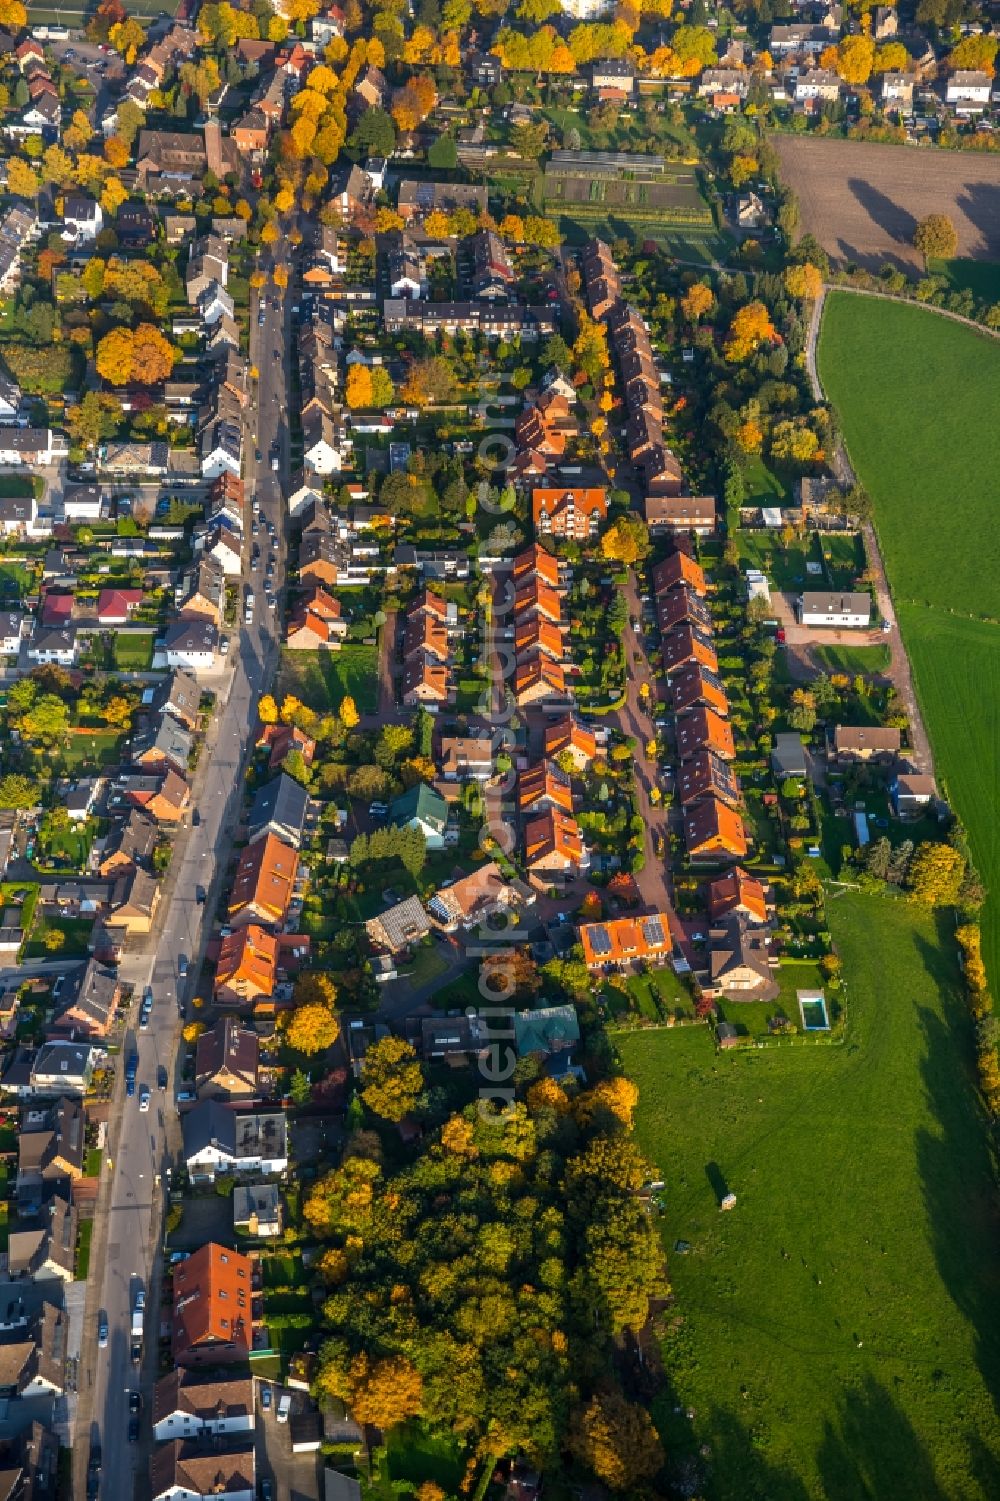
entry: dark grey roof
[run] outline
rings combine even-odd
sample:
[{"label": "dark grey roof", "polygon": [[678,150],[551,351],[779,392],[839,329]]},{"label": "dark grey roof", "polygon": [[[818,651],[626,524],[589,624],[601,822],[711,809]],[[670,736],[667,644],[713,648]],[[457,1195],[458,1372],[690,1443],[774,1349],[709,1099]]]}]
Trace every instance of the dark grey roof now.
[{"label": "dark grey roof", "polygon": [[304,825],[308,802],[308,794],[300,784],[284,772],[259,789],[251,806],[248,822],[248,829],[251,842],[273,828],[277,833],[284,829],[294,831],[300,836]]},{"label": "dark grey roof", "polygon": [[182,1117],[182,1133],[185,1158],[190,1159],[213,1144],[230,1155],[235,1155],[236,1139],[236,1118],[234,1112],[225,1105],[213,1100],[207,1100],[196,1105]]}]

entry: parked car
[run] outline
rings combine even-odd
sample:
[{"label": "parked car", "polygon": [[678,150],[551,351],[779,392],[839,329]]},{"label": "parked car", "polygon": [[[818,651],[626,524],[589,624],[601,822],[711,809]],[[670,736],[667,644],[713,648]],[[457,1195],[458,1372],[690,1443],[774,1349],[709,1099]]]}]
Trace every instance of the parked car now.
[{"label": "parked car", "polygon": [[139,1109],[141,1113],[147,1113],[150,1108],[150,1104],[151,1094],[148,1086],[143,1085],[140,1091],[139,1098]]},{"label": "parked car", "polygon": [[98,1331],[98,1342],[99,1348],[106,1348],[108,1344],[109,1334],[109,1327],[106,1313],[102,1312],[99,1316]]}]

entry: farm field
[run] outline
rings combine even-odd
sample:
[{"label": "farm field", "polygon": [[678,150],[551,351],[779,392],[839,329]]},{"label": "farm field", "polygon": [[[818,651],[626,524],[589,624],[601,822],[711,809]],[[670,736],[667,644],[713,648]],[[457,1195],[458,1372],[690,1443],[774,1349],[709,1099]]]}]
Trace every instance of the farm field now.
[{"label": "farm field", "polygon": [[[716,1054],[707,1028],[620,1033],[614,1039],[625,1068],[640,1088],[637,1136],[665,1180],[663,1233],[677,1304],[664,1346],[665,1388],[652,1408],[678,1472],[691,1455],[690,1488],[711,1501],[848,1501],[905,1494],[912,1501],[971,1501],[989,1496],[1000,1455],[1000,1425],[993,1399],[1000,1382],[1000,1347],[992,1315],[998,1291],[993,1179],[983,1118],[970,1082],[971,1031],[952,954],[930,916],[887,898],[851,895],[830,903],[830,923],[850,980],[848,1032],[844,1046],[793,1046],[761,1052]],[[735,1210],[720,1216],[717,1195],[729,1188],[738,1196]]]},{"label": "farm field", "polygon": [[335,712],[345,696],[352,696],[360,713],[374,713],[377,697],[377,648],[359,643],[346,643],[338,652],[322,651],[311,652],[282,650],[277,689],[279,700],[287,694],[296,696],[318,713]]},{"label": "farm field", "polygon": [[827,299],[818,355],[822,387],[837,409],[852,460],[874,500],[877,527],[942,786],[968,830],[974,858],[992,897],[983,913],[984,954],[994,985],[1000,970],[1000,845],[995,824],[1000,774],[1000,666],[1000,540],[989,511],[1000,454],[1000,344],[924,309],[837,293]]},{"label": "farm field", "polygon": [[996,213],[1000,190],[1000,156],[778,134],[769,137],[781,159],[783,180],[796,192],[801,207],[801,231],[812,233],[837,263],[854,262],[874,270],[889,260],[910,272],[923,273],[922,260],[911,244],[916,223],[931,212],[946,212],[956,225],[959,259],[1000,260],[1000,216]]}]

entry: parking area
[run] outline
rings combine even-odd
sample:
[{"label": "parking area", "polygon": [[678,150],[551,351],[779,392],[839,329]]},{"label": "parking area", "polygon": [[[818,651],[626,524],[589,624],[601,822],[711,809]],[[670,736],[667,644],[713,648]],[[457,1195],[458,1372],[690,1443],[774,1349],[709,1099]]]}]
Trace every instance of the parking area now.
[{"label": "parking area", "polygon": [[[312,1412],[314,1405],[306,1394],[287,1390],[275,1382],[260,1380],[256,1383],[257,1412],[255,1434],[257,1489],[259,1498],[266,1496],[266,1482],[272,1487],[271,1501],[320,1501],[322,1458],[318,1444],[321,1427],[317,1427],[316,1446],[307,1452],[293,1452],[293,1441],[302,1442],[301,1421],[307,1411]],[[279,1421],[278,1416],[283,1394],[291,1398],[287,1421]]]}]

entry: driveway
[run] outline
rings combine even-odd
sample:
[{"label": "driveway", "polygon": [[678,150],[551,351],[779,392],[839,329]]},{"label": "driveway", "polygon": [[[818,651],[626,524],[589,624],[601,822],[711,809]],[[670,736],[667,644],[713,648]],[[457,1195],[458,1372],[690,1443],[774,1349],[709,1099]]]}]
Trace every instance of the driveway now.
[{"label": "driveway", "polygon": [[[277,1382],[259,1380],[255,1383],[257,1400],[256,1425],[254,1433],[258,1495],[262,1479],[271,1478],[274,1488],[274,1501],[318,1501],[320,1491],[322,1456],[319,1451],[296,1454],[292,1452],[290,1422],[279,1423],[276,1416],[280,1397],[285,1389]],[[291,1419],[312,1406],[311,1399],[302,1392],[292,1392]],[[264,1411],[260,1398],[265,1388],[271,1391],[270,1409]]]}]

